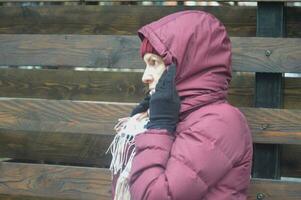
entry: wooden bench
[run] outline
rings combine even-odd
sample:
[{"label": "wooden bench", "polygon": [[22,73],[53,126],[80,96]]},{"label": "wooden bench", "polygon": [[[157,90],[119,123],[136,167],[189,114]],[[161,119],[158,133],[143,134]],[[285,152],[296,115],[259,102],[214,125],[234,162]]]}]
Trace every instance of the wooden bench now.
[{"label": "wooden bench", "polygon": [[[301,73],[301,7],[286,7],[284,2],[258,2],[258,7],[222,6],[202,6],[188,7],[183,5],[171,7],[162,6],[120,5],[106,6],[88,5],[98,4],[98,0],[84,1],[71,0],[80,5],[49,5],[20,7],[8,0],[0,2],[11,3],[10,7],[0,6],[0,67],[0,79],[0,159],[0,199],[45,200],[64,199],[107,200],[111,198],[110,186],[111,176],[108,167],[110,163],[110,155],[105,153],[114,136],[113,126],[118,118],[126,116],[143,96],[143,87],[141,80],[144,64],[139,55],[140,42],[136,34],[137,29],[143,25],[171,13],[186,9],[198,9],[212,13],[224,23],[231,38],[233,50],[233,78],[229,92],[229,101],[240,108],[247,118],[252,130],[254,145],[254,163],[248,199],[296,200],[301,198],[301,179],[289,180],[283,177],[301,178],[301,108],[301,78],[284,77],[282,73]],[[282,27],[288,27],[285,32]]]}]

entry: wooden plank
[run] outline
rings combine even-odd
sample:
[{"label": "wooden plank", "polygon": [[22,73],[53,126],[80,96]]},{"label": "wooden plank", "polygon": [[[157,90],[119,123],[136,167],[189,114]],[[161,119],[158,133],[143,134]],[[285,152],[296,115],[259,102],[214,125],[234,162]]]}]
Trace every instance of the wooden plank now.
[{"label": "wooden plank", "polygon": [[[262,72],[279,72],[283,73],[288,72],[299,72],[301,67],[299,62],[294,57],[296,56],[300,58],[301,52],[298,47],[298,38],[271,38],[251,37],[249,38],[231,38],[232,43],[233,47],[232,50],[233,54],[232,63],[234,71]],[[290,50],[296,51],[292,54],[289,54]],[[293,44],[293,42],[297,42],[297,43]]]},{"label": "wooden plank", "polygon": [[63,101],[59,102],[46,100],[18,100],[1,100],[0,113],[0,157],[4,157],[37,161],[42,160],[52,163],[60,162],[61,163],[70,163],[79,165],[108,167],[111,156],[105,153],[110,143],[113,139],[113,127],[119,117],[127,116],[133,107],[130,103],[125,105],[103,103]]},{"label": "wooden plank", "polygon": [[[93,168],[55,165],[36,164],[16,163],[0,162],[0,194],[3,194],[7,196],[12,196],[12,199],[24,199],[26,196],[28,200],[37,199],[45,199],[49,200],[60,199],[66,199],[105,200],[109,200],[111,197],[111,189],[110,191],[111,178],[110,171],[107,169]],[[0,198],[1,199],[7,199],[5,198]]]},{"label": "wooden plank", "polygon": [[[36,164],[16,163],[0,162],[0,199],[19,200],[38,200],[71,199],[100,200],[107,200],[111,199],[111,177],[109,169],[94,168],[54,165]],[[257,200],[259,195],[264,196],[264,199],[279,200],[296,200],[300,198],[301,193],[300,189],[301,183],[294,181],[285,181],[261,179],[252,179],[248,193],[248,200]]]},{"label": "wooden plank", "polygon": [[[119,102],[139,102],[143,97],[147,89],[141,81],[142,73],[140,72],[114,72],[92,71],[55,70],[37,70],[15,69],[11,68],[9,69],[0,69],[0,93],[2,97],[38,98],[45,99],[70,100],[108,101]],[[253,105],[252,102],[254,94],[254,78],[253,74],[249,74],[232,73],[232,79],[228,97],[232,105],[248,107]],[[301,99],[300,93],[301,89],[301,78],[299,82],[291,81],[289,91],[288,97],[292,97],[295,106],[300,105],[301,109],[301,100],[298,105],[298,97]]]},{"label": "wooden plank", "polygon": [[249,190],[249,193],[248,200],[282,200],[286,199],[293,200],[299,200],[301,195],[301,184],[300,182],[288,181],[272,180],[266,179],[253,178],[251,181],[251,186]]},{"label": "wooden plank", "polygon": [[287,31],[286,29],[287,35],[287,37],[301,37],[301,22],[300,24],[301,18],[301,11],[300,7],[295,7],[297,6],[291,7],[286,6],[285,8],[286,18],[286,25]]},{"label": "wooden plank", "polygon": [[145,94],[146,88],[141,80],[142,76],[142,72],[114,72],[92,71],[57,70],[37,70],[15,69],[0,69],[0,93],[2,97],[14,97],[35,98],[65,100],[78,100],[101,101],[124,102],[139,102]]},{"label": "wooden plank", "polygon": [[81,0],[0,0],[0,2],[6,3],[21,2],[81,2]]},{"label": "wooden plank", "polygon": [[[202,10],[210,13],[217,17],[225,26],[230,37],[252,37],[256,36],[256,11],[257,7],[251,6],[170,6],[105,6],[91,6],[87,5],[83,6],[54,6],[29,6],[24,9],[18,6],[6,7],[0,7],[0,34],[95,34],[136,35],[137,30],[142,26],[169,14],[183,10],[191,9]],[[301,37],[301,7],[288,7],[286,8],[287,17],[288,37]],[[149,11],[153,15],[146,15]],[[129,18],[128,13],[132,13]]]},{"label": "wooden plank", "polygon": [[[88,102],[70,101],[36,100],[24,99],[0,99],[0,157],[37,161],[41,160],[50,163],[59,163],[57,162],[89,166],[109,167],[110,155],[105,153],[114,135],[113,127],[119,117],[127,117],[135,104],[115,103]],[[253,139],[255,143],[301,144],[301,110],[240,108],[248,119],[253,135]]]},{"label": "wooden plank", "polygon": [[[35,98],[65,100],[79,100],[102,101],[125,102],[139,102],[144,96],[146,90],[141,80],[142,72],[113,72],[91,71],[56,70],[36,70],[14,69],[0,69],[0,93],[2,97]],[[253,73],[242,73],[232,73],[232,78],[230,87],[228,93],[228,100],[233,105],[241,107],[252,107],[254,104],[254,93],[255,77]],[[291,109],[301,109],[301,78],[291,78],[285,78],[284,89],[284,108]]]},{"label": "wooden plank", "polygon": [[[285,9],[284,11],[285,4],[282,2],[278,3],[266,2],[258,2],[257,19],[257,36],[262,37],[282,37],[286,36],[286,28]],[[283,85],[284,81],[283,74],[279,73],[255,73],[256,80],[255,89],[255,107],[276,108],[283,108]],[[268,178],[279,179],[281,175],[280,174],[280,146],[273,144],[269,145],[255,144],[253,154],[253,164],[252,173],[253,177],[258,178]],[[268,57],[270,53],[266,52]]]},{"label": "wooden plank", "polygon": [[285,78],[284,83],[284,103],[283,107],[289,109],[301,109],[301,78]]},{"label": "wooden plank", "polygon": [[[138,102],[143,98],[146,89],[141,80],[142,72],[114,72],[92,71],[55,70],[37,70],[15,69],[0,69],[0,93],[2,97],[35,98],[47,99],[66,100],[108,101],[119,102]],[[232,79],[228,94],[228,100],[233,105],[241,107],[252,107],[254,104],[254,93],[255,77],[253,73],[242,73],[232,73]],[[295,78],[285,78],[284,89],[284,108],[291,109],[301,109],[301,78]]]},{"label": "wooden plank", "polygon": [[301,152],[301,145],[281,145],[281,151],[280,149],[281,155],[281,176],[288,177],[296,177],[301,178],[301,156],[300,158]]},{"label": "wooden plank", "polygon": [[[62,2],[60,1],[67,2],[81,2],[81,0],[4,0],[0,0],[0,2]],[[141,2],[146,0],[82,0],[84,2]],[[301,0],[299,0],[244,0],[244,2],[297,2]],[[183,2],[180,0],[147,0],[150,2]],[[213,1],[218,2],[229,2],[229,0],[194,0],[197,2],[201,1],[202,2],[209,2]],[[233,2],[239,2],[242,0],[233,0]]]},{"label": "wooden plank", "polygon": [[[76,133],[85,134],[114,134],[112,128],[118,118],[127,116],[136,104],[134,103],[95,102],[81,101],[69,101],[65,100],[59,101],[51,100],[29,99],[19,99],[1,98],[0,102],[1,124],[2,129],[21,131],[48,132],[51,130],[51,132]],[[241,107],[240,109],[245,115],[252,130],[254,137],[254,142],[259,143],[299,144],[301,144],[300,138],[301,122],[301,110],[276,109],[256,108],[247,108]]]},{"label": "wooden plank", "polygon": [[[25,10],[21,7],[0,7],[0,34],[83,34],[124,35],[136,35],[139,28],[146,24],[172,13],[185,10],[202,10],[210,13],[217,17],[225,26],[230,36],[242,37],[251,36],[255,36],[256,32],[256,7],[224,6],[137,6],[127,6],[123,5],[119,6],[92,6],[87,5],[83,6],[50,6],[28,7]],[[298,35],[298,29],[295,30],[295,26],[298,26],[296,19],[292,18],[292,29]],[[292,15],[297,15],[301,10],[300,8],[297,11],[293,10],[288,14]],[[127,13],[131,13],[130,17]],[[151,15],[146,13],[152,13]]]},{"label": "wooden plank", "polygon": [[[68,1],[77,2],[141,2],[146,0],[81,0],[83,1],[79,0],[0,0],[0,2],[62,2],[70,2]],[[244,0],[244,2],[263,2],[267,1],[278,2],[297,2],[301,0]],[[150,2],[183,2],[180,0],[147,0]],[[218,2],[229,2],[229,0],[206,0],[205,2],[209,2],[213,1]],[[202,1],[200,2],[204,2],[205,1],[203,0],[194,0],[197,2]],[[235,2],[239,2],[242,0],[232,0]]]},{"label": "wooden plank", "polygon": [[[23,65],[65,67],[96,67],[119,68],[134,68],[139,69],[144,68],[143,62],[139,55],[140,42],[137,36],[120,36],[98,35],[30,35],[25,34],[15,35],[3,34],[0,38],[0,65],[18,66]],[[301,60],[301,38],[280,38],[232,37],[233,65],[233,71],[260,72],[301,72],[301,68],[300,64]]]}]

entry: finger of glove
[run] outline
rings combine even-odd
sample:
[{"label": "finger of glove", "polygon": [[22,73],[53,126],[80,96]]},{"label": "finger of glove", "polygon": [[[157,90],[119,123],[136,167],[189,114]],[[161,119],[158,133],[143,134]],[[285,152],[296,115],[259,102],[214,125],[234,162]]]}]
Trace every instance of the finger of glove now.
[{"label": "finger of glove", "polygon": [[150,95],[147,95],[144,99],[139,105],[134,108],[130,116],[132,116],[138,113],[145,112],[147,111],[149,107]]},{"label": "finger of glove", "polygon": [[164,71],[164,72],[159,80],[159,81],[156,87],[156,92],[157,94],[161,94],[169,98],[173,98],[175,94],[177,94],[175,83],[176,68],[175,64],[173,64],[167,69],[169,70]]},{"label": "finger of glove", "polygon": [[165,81],[167,74],[167,70],[165,70],[161,76],[157,84],[156,85],[155,90],[156,92],[154,93],[157,93],[163,90],[164,90]]},{"label": "finger of glove", "polygon": [[168,89],[169,96],[172,96],[177,92],[176,87],[175,80],[176,72],[176,68],[175,64],[172,63],[168,70],[166,78],[166,86]]}]

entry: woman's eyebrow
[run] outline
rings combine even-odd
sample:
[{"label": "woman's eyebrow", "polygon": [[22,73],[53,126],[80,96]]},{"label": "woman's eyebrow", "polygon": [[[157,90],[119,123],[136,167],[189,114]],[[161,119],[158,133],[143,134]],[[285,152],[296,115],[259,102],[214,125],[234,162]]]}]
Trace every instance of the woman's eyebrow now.
[{"label": "woman's eyebrow", "polygon": [[156,57],[152,57],[152,55],[149,59],[149,60],[153,60],[156,61],[158,59]]}]

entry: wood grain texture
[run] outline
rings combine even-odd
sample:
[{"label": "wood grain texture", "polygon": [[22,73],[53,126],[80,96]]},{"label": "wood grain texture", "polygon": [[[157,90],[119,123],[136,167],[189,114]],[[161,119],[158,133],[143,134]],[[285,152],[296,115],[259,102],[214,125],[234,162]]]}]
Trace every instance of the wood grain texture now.
[{"label": "wood grain texture", "polygon": [[[93,6],[86,5],[82,6],[52,6],[26,7],[26,9],[19,7],[0,7],[0,34],[83,34],[124,35],[136,35],[139,28],[153,21],[175,12],[186,10],[200,10],[211,13],[219,19],[225,26],[230,36],[242,37],[251,36],[255,36],[256,30],[256,7],[222,6],[140,6],[136,5],[130,6],[125,5],[105,6]],[[295,18],[292,18],[290,22],[292,30],[295,30],[294,33],[298,34],[296,28],[297,24]],[[292,10],[289,14],[296,15],[298,11]],[[152,13],[151,15],[147,13]]]},{"label": "wood grain texture", "polygon": [[[146,88],[141,80],[142,76],[142,72],[111,72],[89,71],[57,70],[36,70],[14,69],[0,69],[0,93],[2,97],[34,98],[64,100],[76,100],[99,101],[128,102],[139,102],[144,96]],[[254,104],[254,90],[255,80],[253,73],[232,73],[232,79],[228,94],[228,100],[233,105],[241,107],[252,107]],[[286,77],[284,85],[284,108],[291,109],[301,109],[301,78]]]},{"label": "wood grain texture", "polygon": [[[12,196],[12,199],[26,199],[30,200],[35,199],[42,199],[46,198],[47,200],[62,199],[66,199],[105,200],[109,200],[111,196],[110,186],[111,180],[110,170],[106,169],[65,166],[55,165],[33,164],[0,162],[0,194],[8,196]],[[0,195],[0,199],[7,199],[3,198]]]},{"label": "wood grain texture", "polygon": [[15,69],[0,69],[0,93],[2,97],[12,97],[35,98],[49,99],[66,100],[76,100],[99,101],[126,102],[139,102],[144,96],[146,88],[142,81],[142,72],[110,72],[88,71],[60,70],[37,70]]},{"label": "wood grain texture", "polygon": [[[144,68],[144,64],[139,55],[140,42],[137,36],[120,36],[98,35],[29,35],[25,34],[15,35],[3,34],[0,38],[0,65],[17,66],[23,65],[38,66],[71,67],[96,67],[119,68],[131,68],[140,69]],[[301,72],[301,38],[271,38],[249,37],[231,37],[233,57],[232,67],[234,71],[253,72]],[[270,55],[266,57],[266,51],[270,51]]]},{"label": "wood grain texture", "polygon": [[[79,0],[29,0],[32,2],[141,2],[146,0],[81,0],[83,1]],[[301,0],[244,0],[244,2],[263,2],[267,1],[272,2],[297,2]],[[175,2],[183,2],[179,0],[147,0],[150,2],[170,2],[168,1]],[[218,2],[229,2],[229,0],[195,0],[196,2],[200,1],[205,2],[209,2],[213,1]],[[0,2],[28,2],[28,0],[0,0]],[[242,0],[233,0],[233,2],[239,2]]]},{"label": "wood grain texture", "polygon": [[[105,153],[114,135],[113,127],[117,120],[119,118],[128,116],[135,104],[115,103],[88,102],[66,101],[40,100],[20,99],[0,99],[0,157],[4,157],[37,161],[45,161],[51,163],[69,163],[88,166],[108,167],[110,158],[110,155]],[[240,108],[246,116],[253,133],[253,139],[255,143],[301,144],[301,110],[295,110],[259,109],[251,108]]]},{"label": "wood grain texture", "polygon": [[[229,35],[237,37],[252,37],[256,36],[256,7],[226,6],[146,6],[87,6],[89,5],[81,6],[54,6],[20,7],[15,6],[11,7],[0,7],[0,34],[83,34],[136,35],[137,30],[144,25],[172,13],[183,10],[191,9],[202,10],[210,13],[217,17],[225,26]],[[288,37],[301,37],[301,7],[286,7],[287,19],[287,31]],[[153,15],[148,15],[149,11]],[[128,13],[132,13],[129,18]]]},{"label": "wood grain texture", "polygon": [[[301,66],[298,58],[301,58],[301,48],[298,47],[300,41],[301,46],[301,39],[293,38],[275,38],[253,37],[243,39],[241,38],[231,38],[231,40],[233,47],[232,49],[233,55],[232,63],[234,71],[262,72],[300,72]],[[268,57],[268,52],[270,54]]]},{"label": "wood grain texture", "polygon": [[254,142],[259,143],[284,144],[300,144],[301,130],[300,123],[301,125],[301,110],[276,109],[256,108],[240,108],[246,117],[251,128],[253,135]]},{"label": "wood grain texture", "polygon": [[31,160],[38,160],[54,163],[71,163],[79,165],[109,167],[110,154],[105,154],[114,135],[113,127],[119,117],[127,116],[133,107],[133,105],[123,105],[102,103],[65,101],[35,100],[22,100],[1,100],[0,111],[0,157],[6,157],[20,159]]},{"label": "wood grain texture", "polygon": [[[45,99],[68,100],[106,101],[119,102],[139,102],[144,96],[147,88],[142,82],[142,72],[111,72],[89,71],[57,70],[37,70],[15,69],[9,68],[11,69],[0,69],[0,93],[2,97],[38,98]],[[250,107],[253,105],[254,88],[254,75],[246,73],[233,73],[228,98],[232,105]],[[293,99],[294,106],[301,108],[301,98],[299,94],[301,90],[301,78],[299,85],[296,85],[297,81],[291,81],[289,89],[289,93],[287,97],[289,100]],[[298,98],[300,102],[298,103]]]},{"label": "wood grain texture", "polygon": [[21,2],[81,2],[81,0],[0,0],[0,2],[6,3]]},{"label": "wood grain texture", "polygon": [[249,190],[249,193],[248,200],[256,200],[261,199],[257,196],[262,196],[264,200],[282,200],[286,199],[293,200],[299,200],[301,195],[301,184],[300,182],[286,181],[263,179],[253,178],[251,181],[251,186]]},{"label": "wood grain texture", "polygon": [[[107,169],[82,167],[64,166],[55,165],[35,164],[18,163],[0,162],[0,199],[11,200],[44,200],[65,199],[106,200],[111,199],[111,178],[110,171]],[[256,200],[257,195],[260,194],[264,195],[266,200],[295,200],[299,199],[301,192],[300,190],[301,182],[266,180],[268,179],[252,179],[248,193],[248,200]]]},{"label": "wood grain texture", "polygon": [[301,152],[301,145],[281,145],[280,151],[281,153],[281,176],[288,177],[297,177],[301,178],[301,156],[300,158]]}]

